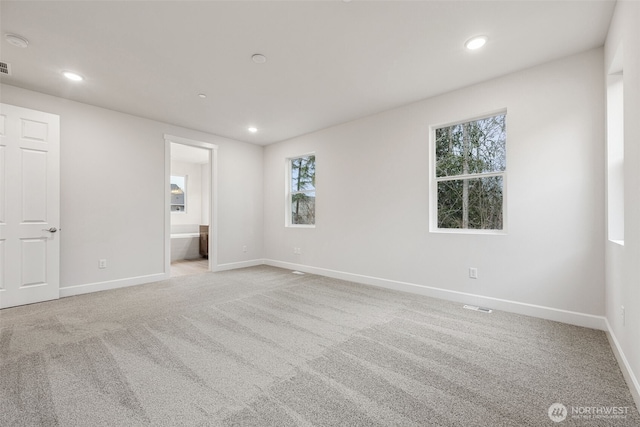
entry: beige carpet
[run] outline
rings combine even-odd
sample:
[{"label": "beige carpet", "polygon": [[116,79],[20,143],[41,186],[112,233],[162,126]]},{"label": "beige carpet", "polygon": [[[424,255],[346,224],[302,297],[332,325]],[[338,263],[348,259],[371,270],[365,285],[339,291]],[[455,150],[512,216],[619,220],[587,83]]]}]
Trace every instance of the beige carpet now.
[{"label": "beige carpet", "polygon": [[[640,418],[603,332],[502,312],[487,314],[465,310],[458,304],[355,284],[313,275],[296,275],[288,271],[267,266],[182,277],[152,284],[80,296],[0,311],[0,425],[5,426],[532,426],[640,426]],[[599,416],[586,419],[585,408],[614,408],[624,408],[624,417]],[[569,412],[564,421],[555,424],[548,415],[550,405],[561,402]],[[579,419],[571,410],[583,411]]]}]

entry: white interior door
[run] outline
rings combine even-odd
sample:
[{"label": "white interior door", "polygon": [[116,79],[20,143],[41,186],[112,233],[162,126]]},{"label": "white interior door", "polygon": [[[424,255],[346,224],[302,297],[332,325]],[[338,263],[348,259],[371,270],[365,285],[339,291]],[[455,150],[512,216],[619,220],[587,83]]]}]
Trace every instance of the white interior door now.
[{"label": "white interior door", "polygon": [[59,229],[59,116],[0,103],[0,308],[4,308],[59,298],[59,254],[60,250]]}]

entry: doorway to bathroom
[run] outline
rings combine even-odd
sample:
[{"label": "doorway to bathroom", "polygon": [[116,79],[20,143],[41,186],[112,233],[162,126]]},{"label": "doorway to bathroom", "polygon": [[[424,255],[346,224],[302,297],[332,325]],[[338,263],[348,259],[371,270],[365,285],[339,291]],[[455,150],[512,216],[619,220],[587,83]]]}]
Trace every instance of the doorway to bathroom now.
[{"label": "doorway to bathroom", "polygon": [[166,198],[167,234],[165,256],[165,275],[172,277],[202,273],[213,270],[216,258],[215,225],[215,164],[217,148],[214,144],[165,135],[166,150],[165,155],[167,194]]}]

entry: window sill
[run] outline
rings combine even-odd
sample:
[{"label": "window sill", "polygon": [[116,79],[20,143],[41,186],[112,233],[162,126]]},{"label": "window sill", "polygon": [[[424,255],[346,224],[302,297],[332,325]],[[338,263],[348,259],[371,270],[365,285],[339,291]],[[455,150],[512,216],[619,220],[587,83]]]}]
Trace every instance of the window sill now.
[{"label": "window sill", "polygon": [[289,228],[304,228],[311,229],[316,227],[315,225],[297,224],[289,224],[284,227]]},{"label": "window sill", "polygon": [[454,234],[477,235],[507,235],[506,230],[495,230],[473,229],[450,229],[432,228],[429,233]]},{"label": "window sill", "polygon": [[616,244],[620,246],[623,246],[624,248],[624,240],[621,240],[609,239],[609,242]]}]

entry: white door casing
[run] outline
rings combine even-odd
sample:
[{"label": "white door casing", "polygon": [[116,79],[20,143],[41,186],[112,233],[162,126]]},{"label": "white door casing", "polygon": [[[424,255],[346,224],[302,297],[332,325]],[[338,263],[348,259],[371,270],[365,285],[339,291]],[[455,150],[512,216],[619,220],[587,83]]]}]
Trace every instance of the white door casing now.
[{"label": "white door casing", "polygon": [[60,233],[58,229],[60,221],[59,116],[5,104],[0,104],[0,309],[59,298]]},{"label": "white door casing", "polygon": [[171,165],[171,145],[172,143],[202,148],[210,151],[209,158],[209,216],[208,220],[209,224],[209,246],[208,251],[209,271],[218,271],[218,243],[217,224],[218,214],[217,210],[218,180],[217,174],[218,168],[218,146],[209,142],[199,141],[167,134],[164,134],[165,142],[165,187],[168,191],[165,191],[165,275],[167,279],[170,277],[171,252],[170,233],[171,235],[170,204],[170,193],[168,190],[170,187]]}]

